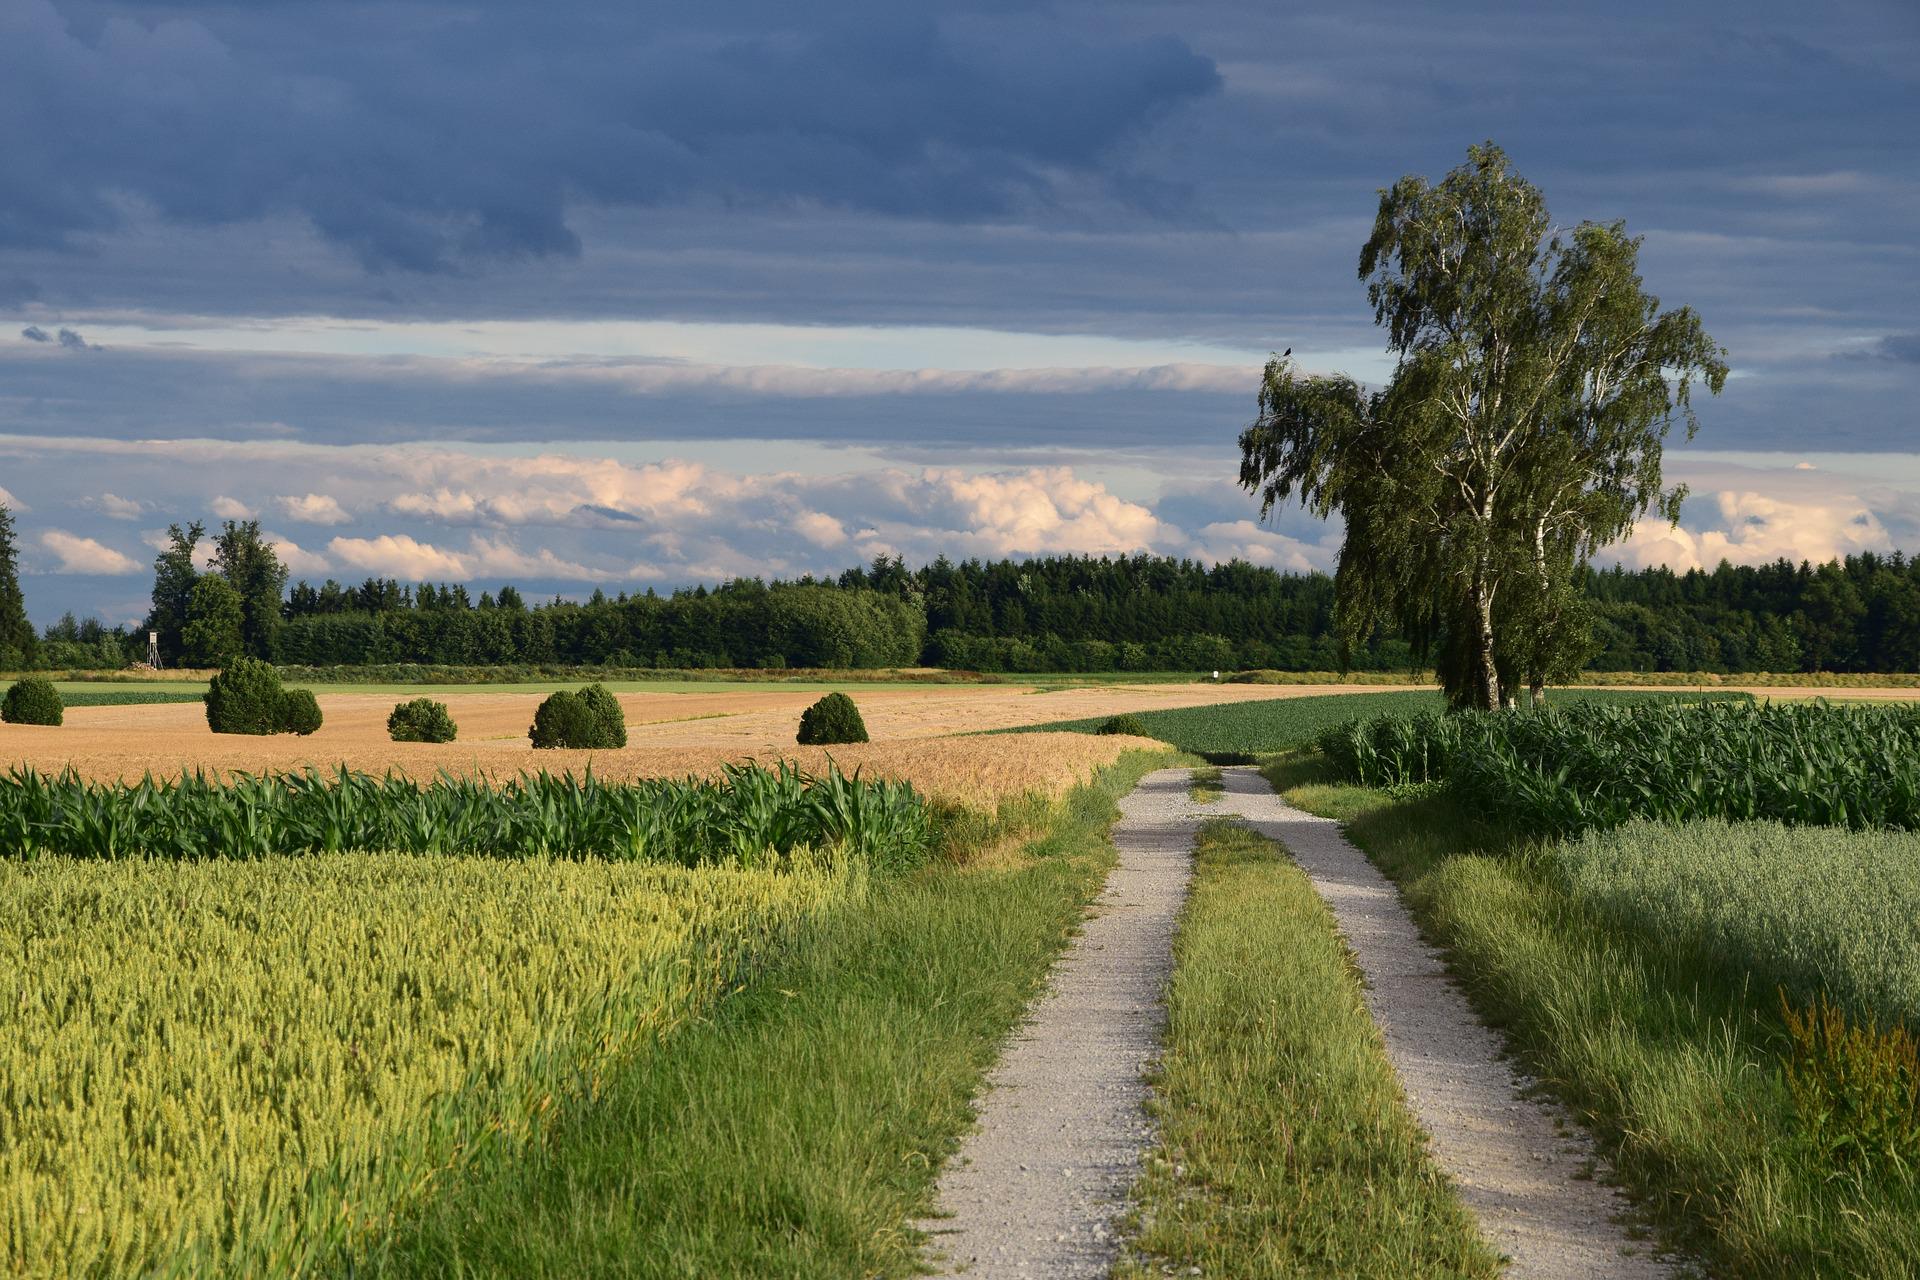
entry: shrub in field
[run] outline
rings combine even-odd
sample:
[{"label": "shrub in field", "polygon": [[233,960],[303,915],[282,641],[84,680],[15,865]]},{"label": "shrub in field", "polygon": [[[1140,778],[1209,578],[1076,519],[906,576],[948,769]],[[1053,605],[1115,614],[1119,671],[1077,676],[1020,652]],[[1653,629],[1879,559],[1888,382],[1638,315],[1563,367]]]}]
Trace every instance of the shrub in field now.
[{"label": "shrub in field", "polygon": [[204,697],[207,722],[214,733],[225,734],[266,735],[283,731],[286,723],[284,694],[278,674],[269,663],[250,657],[239,657],[214,676]]},{"label": "shrub in field", "polygon": [[38,677],[25,677],[12,685],[0,702],[0,720],[10,723],[47,726],[58,726],[63,723],[64,707],[58,692],[48,680]]},{"label": "shrub in field", "polygon": [[457,727],[445,703],[426,698],[419,698],[397,704],[390,713],[387,724],[391,740],[398,742],[444,743],[454,741],[457,735]]},{"label": "shrub in field", "polygon": [[599,684],[593,684],[578,692],[562,690],[550,695],[538,708],[529,735],[535,748],[612,749],[626,746],[627,737],[623,714],[616,698]]},{"label": "shrub in field", "polygon": [[1882,1030],[1876,1023],[1851,1020],[1823,997],[1804,1009],[1795,1008],[1782,993],[1782,1011],[1791,1046],[1784,1074],[1803,1132],[1824,1159],[1842,1166],[1887,1166],[1910,1169],[1920,1164],[1920,1041],[1902,1026]]},{"label": "shrub in field", "polygon": [[281,704],[281,722],[280,731],[303,736],[311,735],[321,727],[323,718],[315,696],[309,689],[296,689],[283,692]]},{"label": "shrub in field", "polygon": [[868,742],[869,736],[862,717],[852,699],[843,693],[835,692],[826,695],[802,713],[796,740],[800,745],[827,745]]},{"label": "shrub in field", "polygon": [[1099,726],[1096,732],[1103,735],[1127,735],[1145,737],[1153,736],[1137,716],[1130,714],[1120,714],[1109,718]]},{"label": "shrub in field", "polygon": [[532,746],[537,749],[590,749],[598,745],[600,727],[592,709],[574,692],[562,689],[547,697],[537,709],[534,721],[529,731]]},{"label": "shrub in field", "polygon": [[596,725],[596,747],[603,749],[625,748],[628,739],[623,712],[615,696],[598,683],[587,685],[577,695],[592,714]]}]

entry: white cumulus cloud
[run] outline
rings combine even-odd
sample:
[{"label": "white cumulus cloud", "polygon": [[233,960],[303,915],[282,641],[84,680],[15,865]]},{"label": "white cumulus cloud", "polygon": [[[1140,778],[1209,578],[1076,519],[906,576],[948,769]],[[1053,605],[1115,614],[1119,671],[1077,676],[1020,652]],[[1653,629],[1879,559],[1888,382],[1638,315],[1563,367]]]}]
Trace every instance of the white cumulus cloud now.
[{"label": "white cumulus cloud", "polygon": [[11,493],[4,487],[0,487],[0,506],[5,506],[11,511],[17,513],[27,511],[31,509]]},{"label": "white cumulus cloud", "polygon": [[268,532],[263,535],[268,544],[273,547],[281,562],[295,577],[320,575],[329,571],[332,565],[324,555],[303,548],[289,538],[279,534]]},{"label": "white cumulus cloud", "polygon": [[225,495],[217,495],[211,500],[210,508],[214,515],[222,519],[243,520],[254,518],[257,513],[255,509],[235,498]]},{"label": "white cumulus cloud", "polygon": [[39,541],[58,559],[58,572],[94,575],[121,575],[139,573],[142,567],[139,562],[97,540],[56,529],[43,532]]},{"label": "white cumulus cloud", "polygon": [[1677,571],[1714,568],[1722,559],[1737,564],[1759,564],[1781,559],[1818,563],[1863,551],[1890,552],[1894,545],[1884,525],[1864,503],[1842,496],[1798,500],[1774,497],[1751,491],[1722,490],[1715,495],[1721,527],[1698,529],[1669,526],[1661,521],[1642,521],[1613,554],[1631,567],[1665,565]]},{"label": "white cumulus cloud", "polygon": [[86,502],[87,506],[111,518],[125,520],[137,520],[145,513],[145,505],[138,501],[120,497],[110,492],[104,492]]},{"label": "white cumulus cloud", "polygon": [[308,493],[304,495],[285,495],[278,497],[275,501],[287,518],[305,523],[320,525],[341,525],[353,522],[352,518],[334,497],[324,494]]},{"label": "white cumulus cloud", "polygon": [[384,534],[369,538],[334,537],[328,544],[328,554],[347,565],[371,574],[409,580],[469,580],[482,577],[561,579],[582,581],[603,580],[615,575],[563,559],[546,547],[527,552],[502,539],[490,539],[476,535],[465,550],[456,550],[421,541],[408,534]]}]

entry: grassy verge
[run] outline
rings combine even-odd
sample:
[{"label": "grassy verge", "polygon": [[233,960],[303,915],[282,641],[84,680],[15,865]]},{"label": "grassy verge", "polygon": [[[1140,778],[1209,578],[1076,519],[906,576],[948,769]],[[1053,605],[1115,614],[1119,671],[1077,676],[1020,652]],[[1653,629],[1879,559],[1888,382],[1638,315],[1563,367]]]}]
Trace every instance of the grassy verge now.
[{"label": "grassy verge", "polygon": [[1920,1177],[1893,1168],[1867,1173],[1837,1170],[1804,1141],[1782,1074],[1784,1044],[1775,995],[1700,964],[1697,952],[1660,936],[1624,933],[1566,890],[1539,849],[1511,844],[1480,827],[1443,792],[1424,787],[1399,800],[1383,791],[1328,783],[1319,757],[1301,753],[1269,765],[1267,774],[1295,805],[1345,821],[1349,835],[1395,881],[1424,930],[1444,947],[1482,1015],[1503,1029],[1530,1069],[1588,1122],[1627,1184],[1650,1204],[1664,1228],[1721,1274],[1767,1277],[1911,1277],[1920,1251]]},{"label": "grassy verge", "polygon": [[975,1087],[1111,866],[1115,802],[1146,770],[1172,762],[1168,755],[1135,754],[1061,801],[1040,838],[973,864],[944,860],[880,884],[860,907],[832,914],[754,981],[663,1042],[643,1049],[607,1080],[594,1103],[564,1113],[538,1143],[511,1160],[481,1161],[364,1260],[362,1271],[393,1275],[638,1276],[891,1276],[915,1274],[921,1245],[911,1222],[929,1211],[936,1172],[969,1123]]},{"label": "grassy verge", "polygon": [[1205,766],[1193,769],[1190,788],[1190,798],[1199,803],[1211,803],[1217,801],[1224,792],[1224,780],[1219,766]]},{"label": "grassy verge", "polygon": [[1450,1185],[1428,1159],[1330,914],[1306,878],[1274,844],[1236,822],[1212,821],[1201,829],[1194,879],[1175,944],[1176,968],[1169,994],[1168,1043],[1158,1082],[1156,1105],[1161,1141],[1136,1192],[1138,1231],[1122,1276],[1143,1278],[1198,1267],[1206,1276],[1494,1276],[1500,1267]]}]

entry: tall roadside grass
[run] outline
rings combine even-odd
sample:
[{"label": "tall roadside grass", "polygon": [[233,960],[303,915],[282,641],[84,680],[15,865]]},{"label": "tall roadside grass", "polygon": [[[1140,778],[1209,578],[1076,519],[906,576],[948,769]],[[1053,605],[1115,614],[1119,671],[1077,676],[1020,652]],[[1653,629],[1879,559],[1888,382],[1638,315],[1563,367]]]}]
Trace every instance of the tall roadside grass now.
[{"label": "tall roadside grass", "polygon": [[[1920,1249],[1920,1176],[1892,1162],[1837,1164],[1810,1132],[1786,1080],[1794,1052],[1776,993],[1764,976],[1736,977],[1733,967],[1702,963],[1698,936],[1670,936],[1654,921],[1623,929],[1599,899],[1576,893],[1554,851],[1480,822],[1458,796],[1430,789],[1403,796],[1334,782],[1323,757],[1300,755],[1269,765],[1268,774],[1300,807],[1344,820],[1349,834],[1396,882],[1423,929],[1447,949],[1451,963],[1483,1017],[1503,1030],[1527,1067],[1592,1127],[1625,1182],[1652,1207],[1666,1231],[1700,1255],[1711,1273],[1757,1277],[1911,1277]],[[1871,895],[1867,882],[1828,883],[1844,902]],[[1851,877],[1837,844],[1828,872]],[[1597,844],[1593,874],[1605,874]],[[1737,844],[1725,874],[1737,874]]]},{"label": "tall roadside grass", "polygon": [[[756,980],[662,1042],[647,1046],[610,1077],[592,1105],[568,1110],[526,1153],[484,1158],[425,1202],[390,1238],[361,1252],[359,1273],[397,1276],[860,1277],[921,1275],[922,1239],[912,1223],[931,1211],[935,1177],[967,1126],[980,1081],[1111,867],[1115,799],[1170,755],[1135,753],[1046,808],[1036,833],[1016,851],[938,859],[877,885],[868,899],[832,912]],[[985,823],[976,832],[990,846],[994,832]]]},{"label": "tall roadside grass", "polygon": [[1136,1189],[1137,1227],[1121,1276],[1141,1278],[1198,1272],[1210,1276],[1493,1277],[1501,1267],[1448,1182],[1435,1168],[1406,1105],[1331,915],[1306,878],[1278,846],[1237,822],[1214,821],[1203,826],[1196,850],[1195,876],[1176,937],[1166,1050],[1158,1076],[1155,1109],[1160,1140]]},{"label": "tall roadside grass", "polygon": [[828,910],[866,896],[867,869],[847,856],[795,855],[778,871],[597,862],[346,853],[247,860],[0,860],[0,1102],[0,1270],[27,1275],[292,1275],[324,1270],[337,1252],[385,1231],[392,1217],[474,1159],[511,1159],[554,1115],[594,1103],[618,1064],[731,986],[752,964]]},{"label": "tall roadside grass", "polygon": [[779,861],[801,849],[837,846],[876,866],[910,865],[924,855],[934,838],[927,807],[908,783],[844,775],[830,761],[826,773],[812,776],[794,767],[724,766],[720,779],[648,779],[610,784],[589,776],[527,774],[499,786],[482,779],[443,777],[425,785],[393,774],[381,779],[340,770],[218,780],[199,775],[135,783],[87,782],[71,772],[51,777],[16,768],[0,781],[0,850],[19,857],[55,855],[94,859],[244,857],[369,849],[421,854],[470,853],[496,857],[591,857],[750,866]]}]

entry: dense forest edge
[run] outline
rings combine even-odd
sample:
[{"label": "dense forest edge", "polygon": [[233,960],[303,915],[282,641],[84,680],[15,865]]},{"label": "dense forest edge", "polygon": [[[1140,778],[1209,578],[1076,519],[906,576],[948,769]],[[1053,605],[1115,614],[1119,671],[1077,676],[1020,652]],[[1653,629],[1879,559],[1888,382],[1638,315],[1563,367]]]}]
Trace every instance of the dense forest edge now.
[{"label": "dense forest edge", "polygon": [[[0,653],[0,667],[58,669],[114,668],[145,658],[145,629],[158,631],[164,666],[210,666],[239,651],[295,666],[553,666],[676,670],[935,667],[987,673],[1202,671],[1419,671],[1431,665],[1399,636],[1382,635],[1344,655],[1333,628],[1334,580],[1236,562],[1214,564],[1148,555],[952,561],[943,558],[915,569],[886,556],[832,578],[738,579],[714,587],[529,602],[512,585],[475,594],[465,585],[369,579],[357,585],[286,583],[267,546],[242,525],[221,531],[212,570],[184,576],[159,558],[154,612],[138,632],[65,617],[38,637],[32,653]],[[1587,670],[1614,672],[1912,673],[1920,670],[1920,560],[1867,553],[1816,566],[1783,561],[1677,574],[1665,568],[1581,570],[1576,581],[1593,623]]]}]

